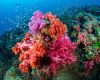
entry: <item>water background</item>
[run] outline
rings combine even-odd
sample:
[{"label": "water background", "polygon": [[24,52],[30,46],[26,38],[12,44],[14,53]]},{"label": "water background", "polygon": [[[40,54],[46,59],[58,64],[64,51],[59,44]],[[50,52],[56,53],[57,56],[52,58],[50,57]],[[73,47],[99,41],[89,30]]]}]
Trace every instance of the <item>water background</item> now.
[{"label": "water background", "polygon": [[79,7],[87,5],[99,5],[100,7],[100,0],[0,0],[0,35],[4,33],[7,30],[9,30],[13,28],[17,27],[26,20],[29,19],[30,19],[30,16],[31,18],[33,12],[36,10],[40,10],[44,13],[49,12],[49,11],[55,13],[55,14],[57,13],[61,13],[61,9],[62,11],[67,9],[71,7]]}]

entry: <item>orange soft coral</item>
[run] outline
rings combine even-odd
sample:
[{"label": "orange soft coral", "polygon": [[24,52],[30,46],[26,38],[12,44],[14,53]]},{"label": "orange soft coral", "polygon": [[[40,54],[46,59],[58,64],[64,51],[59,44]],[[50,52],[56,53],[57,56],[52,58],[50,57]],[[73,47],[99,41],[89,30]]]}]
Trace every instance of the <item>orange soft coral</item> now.
[{"label": "orange soft coral", "polygon": [[21,64],[20,62],[19,68],[22,72],[27,73],[28,73],[29,69],[30,69],[29,60],[24,60]]},{"label": "orange soft coral", "polygon": [[16,45],[12,48],[12,52],[13,51],[16,56],[20,50],[18,46],[18,43],[16,43]]},{"label": "orange soft coral", "polygon": [[41,35],[37,35],[37,37],[32,36],[34,37],[31,36],[31,38],[28,32],[25,37],[26,38],[23,38],[22,42],[18,42],[15,46],[15,47],[12,48],[13,52],[17,55],[19,51],[20,52],[19,61],[21,62],[19,66],[19,69],[23,72],[27,73],[28,72],[30,67],[33,68],[34,68],[38,65],[36,64],[37,62],[40,58],[41,57],[43,57],[45,53],[45,49]]},{"label": "orange soft coral", "polygon": [[61,38],[61,37],[65,32],[65,30],[66,26],[57,18],[50,13],[47,13],[45,16],[45,18],[49,20],[50,22],[50,28],[48,30],[49,35],[53,38],[58,38],[56,39],[60,38]]}]

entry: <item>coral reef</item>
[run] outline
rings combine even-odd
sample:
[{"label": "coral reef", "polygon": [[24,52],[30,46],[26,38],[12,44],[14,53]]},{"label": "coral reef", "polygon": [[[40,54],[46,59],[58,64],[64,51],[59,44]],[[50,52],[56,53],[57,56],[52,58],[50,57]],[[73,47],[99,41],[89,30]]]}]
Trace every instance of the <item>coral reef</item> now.
[{"label": "coral reef", "polygon": [[[22,72],[27,73],[33,69],[35,68],[39,68],[41,67],[41,71],[44,66],[45,66],[46,70],[46,72],[49,76],[51,71],[56,77],[57,72],[57,69],[61,66],[71,64],[75,62],[76,62],[76,55],[75,57],[74,52],[76,48],[75,43],[72,43],[66,32],[65,29],[66,28],[64,24],[58,19],[53,15],[50,13],[45,14],[43,18],[43,16],[41,12],[40,11],[36,11],[32,17],[31,20],[32,18],[31,24],[30,22],[28,23],[33,25],[29,25],[29,26],[31,33],[26,33],[25,38],[23,38],[21,42],[17,42],[17,43],[12,49],[16,56],[19,52],[20,54],[19,59],[20,63],[19,68]],[[41,63],[47,64],[43,62],[41,62],[41,58],[43,59],[45,55],[46,58],[47,56],[49,60],[50,58],[48,65],[44,65]],[[41,26],[42,23],[37,23],[42,21],[39,20],[41,19],[49,22],[49,24],[46,24]],[[44,27],[46,30],[47,31],[43,31]],[[34,20],[35,18],[35,22],[34,24]],[[39,65],[40,67],[38,67]],[[35,29],[36,28],[38,29]],[[35,30],[37,31],[34,31]],[[49,39],[46,39],[47,38]],[[49,40],[50,39],[52,40]]]},{"label": "coral reef", "polygon": [[3,34],[0,38],[0,80],[99,80],[100,78],[100,27],[100,17],[99,13],[100,7],[92,6],[86,6],[85,8],[73,9],[72,13],[68,11],[63,15],[57,16],[56,16],[49,12],[49,13],[44,14],[38,10],[38,11],[35,12],[30,20],[26,22],[27,26],[22,25],[22,27],[15,28],[14,30],[8,31]]}]

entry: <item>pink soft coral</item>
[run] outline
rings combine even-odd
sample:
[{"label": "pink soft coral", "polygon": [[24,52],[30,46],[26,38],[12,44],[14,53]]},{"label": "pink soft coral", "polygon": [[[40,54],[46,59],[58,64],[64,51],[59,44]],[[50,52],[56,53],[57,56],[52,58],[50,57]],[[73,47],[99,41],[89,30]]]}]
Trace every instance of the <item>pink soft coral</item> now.
[{"label": "pink soft coral", "polygon": [[51,72],[50,71],[51,68],[53,70],[51,71],[55,74],[53,75],[56,75],[57,69],[58,68],[62,65],[70,64],[75,62],[76,60],[76,56],[72,53],[74,53],[75,49],[76,48],[74,43],[71,42],[68,36],[64,36],[62,37],[61,38],[61,39],[54,41],[52,41],[50,48],[49,55],[48,55],[51,59],[51,63],[48,67],[47,69],[47,73]]},{"label": "pink soft coral", "polygon": [[83,32],[78,35],[78,39],[79,39],[77,43],[80,44],[81,42],[85,45],[86,45],[87,35],[87,31],[85,31]]},{"label": "pink soft coral", "polygon": [[85,61],[84,63],[85,71],[84,75],[86,75],[87,76],[90,72],[94,65],[94,63],[91,59],[91,61]]},{"label": "pink soft coral", "polygon": [[30,21],[28,25],[29,25],[30,32],[33,34],[33,33],[36,34],[40,28],[41,30],[45,25],[45,23],[43,19],[44,19],[44,15],[39,11],[35,11],[37,12],[34,12],[34,14],[31,19],[31,23]]}]

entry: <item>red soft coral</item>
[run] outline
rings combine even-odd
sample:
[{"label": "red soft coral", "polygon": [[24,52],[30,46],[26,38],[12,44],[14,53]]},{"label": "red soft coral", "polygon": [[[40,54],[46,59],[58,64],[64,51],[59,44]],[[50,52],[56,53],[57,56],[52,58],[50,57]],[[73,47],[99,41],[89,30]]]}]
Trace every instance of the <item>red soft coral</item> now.
[{"label": "red soft coral", "polygon": [[20,63],[19,68],[22,72],[27,73],[28,73],[29,69],[30,69],[29,60],[24,60],[24,61]]},{"label": "red soft coral", "polygon": [[52,13],[47,13],[45,16],[45,18],[49,20],[50,22],[50,28],[48,30],[49,35],[53,38],[57,38],[57,39],[61,37],[65,32],[65,29],[66,27],[59,19],[52,15]]},{"label": "red soft coral", "polygon": [[40,58],[41,56],[42,58],[45,53],[45,49],[43,43],[43,42],[44,41],[40,40],[40,36],[38,34],[38,37],[33,38],[35,37],[30,37],[28,33],[27,33],[25,37],[22,41],[23,42],[19,42],[15,45],[16,46],[12,48],[13,52],[17,55],[19,51],[20,52],[19,61],[21,62],[19,68],[20,68],[22,72],[28,72],[29,67],[34,68],[35,68],[37,64],[36,65],[37,62]]}]

